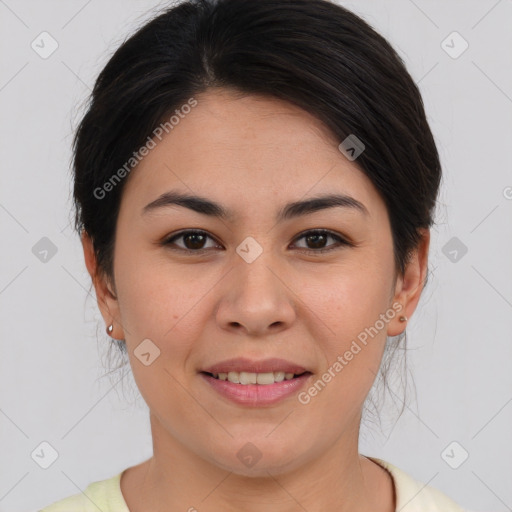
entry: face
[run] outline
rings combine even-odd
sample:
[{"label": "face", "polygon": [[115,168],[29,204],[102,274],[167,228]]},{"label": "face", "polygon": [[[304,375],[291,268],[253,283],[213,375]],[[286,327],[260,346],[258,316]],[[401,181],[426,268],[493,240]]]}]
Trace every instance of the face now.
[{"label": "face", "polygon": [[[136,384],[150,409],[155,453],[174,448],[233,472],[252,475],[291,470],[336,449],[356,449],[362,405],[378,371],[387,336],[397,335],[406,327],[397,317],[413,313],[425,274],[428,237],[403,276],[395,276],[391,228],[383,200],[364,173],[338,150],[338,142],[318,120],[296,107],[276,99],[237,95],[226,90],[211,90],[197,98],[197,105],[154,147],[129,176],[123,194],[117,225],[114,260],[115,299],[105,282],[94,283],[106,324],[114,323],[113,337],[125,339]],[[166,193],[198,196],[221,207],[192,202],[177,204],[159,198]],[[308,201],[330,195],[344,196],[345,200],[317,203],[318,208],[307,208]],[[89,270],[94,266],[89,245],[83,242]],[[287,204],[306,202],[306,207],[287,208]],[[240,384],[232,381],[255,379],[257,384]],[[260,458],[253,468],[249,457]],[[217,215],[222,207],[227,215]],[[230,380],[222,380],[231,371]]]}]

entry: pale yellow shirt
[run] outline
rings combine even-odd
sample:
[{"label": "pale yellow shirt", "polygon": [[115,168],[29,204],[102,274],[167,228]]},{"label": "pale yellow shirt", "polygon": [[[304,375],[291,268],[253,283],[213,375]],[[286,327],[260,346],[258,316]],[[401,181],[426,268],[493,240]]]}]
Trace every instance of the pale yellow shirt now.
[{"label": "pale yellow shirt", "polygon": [[[465,512],[462,508],[440,491],[417,481],[403,471],[389,463],[377,458],[369,457],[373,461],[385,468],[392,476],[395,488],[396,500],[396,512]],[[91,483],[82,494],[77,494],[66,498],[44,508],[38,512],[99,512],[130,512],[122,494],[120,484],[122,472],[111,478]]]}]

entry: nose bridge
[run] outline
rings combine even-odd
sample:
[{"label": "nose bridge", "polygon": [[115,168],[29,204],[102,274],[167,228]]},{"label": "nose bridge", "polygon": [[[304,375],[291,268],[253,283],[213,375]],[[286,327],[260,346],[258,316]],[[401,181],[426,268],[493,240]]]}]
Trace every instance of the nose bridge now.
[{"label": "nose bridge", "polygon": [[233,263],[234,267],[228,275],[228,282],[219,307],[217,311],[218,321],[226,328],[237,326],[243,326],[250,333],[262,332],[271,327],[289,325],[292,321],[295,313],[291,296],[279,269],[282,268],[274,251],[260,243],[254,237],[247,237],[236,249],[237,254]]},{"label": "nose bridge", "polygon": [[269,286],[274,287],[277,292],[282,283],[276,276],[276,274],[284,276],[286,273],[285,262],[282,254],[278,248],[280,241],[275,229],[273,230],[271,225],[262,220],[259,223],[259,228],[245,233],[245,237],[235,247],[236,256],[233,263],[235,267],[233,272],[241,279],[246,280],[246,285],[250,285],[252,288],[260,286],[265,287]]},{"label": "nose bridge", "polygon": [[264,242],[261,237],[259,242],[253,237],[249,236],[235,249],[239,259],[235,264],[234,275],[233,277],[235,281],[234,285],[238,295],[243,295],[247,299],[251,299],[255,294],[262,301],[267,301],[274,300],[276,294],[281,295],[279,288],[279,281],[271,269],[278,266],[277,258],[275,258],[268,238]]}]

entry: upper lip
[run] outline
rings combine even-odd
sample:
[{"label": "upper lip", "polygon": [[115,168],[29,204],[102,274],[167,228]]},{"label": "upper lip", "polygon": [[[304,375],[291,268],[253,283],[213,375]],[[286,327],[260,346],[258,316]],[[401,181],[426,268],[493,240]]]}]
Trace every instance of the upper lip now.
[{"label": "upper lip", "polygon": [[307,371],[305,368],[295,363],[279,358],[272,358],[258,361],[245,358],[234,358],[217,363],[202,370],[204,372],[215,374],[222,373],[228,373],[232,371],[238,372],[261,373],[265,373],[282,371],[288,373],[300,374]]}]

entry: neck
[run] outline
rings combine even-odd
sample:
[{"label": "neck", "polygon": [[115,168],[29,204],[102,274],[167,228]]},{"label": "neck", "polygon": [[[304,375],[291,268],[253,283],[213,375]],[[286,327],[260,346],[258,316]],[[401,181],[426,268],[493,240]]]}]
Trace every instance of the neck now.
[{"label": "neck", "polygon": [[359,454],[357,449],[358,431],[348,432],[326,451],[315,458],[289,471],[267,470],[263,476],[253,477],[241,475],[225,470],[193,453],[166,432],[156,418],[151,417],[154,455],[143,463],[125,471],[121,483],[121,489],[131,512],[181,510],[191,512],[237,511],[260,512],[264,506],[266,512],[295,512],[302,509],[311,512],[329,511],[344,512],[393,512],[395,505],[393,482],[387,471]]}]

